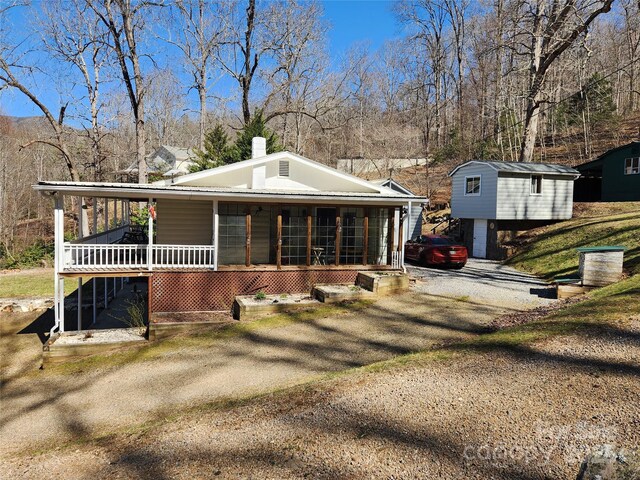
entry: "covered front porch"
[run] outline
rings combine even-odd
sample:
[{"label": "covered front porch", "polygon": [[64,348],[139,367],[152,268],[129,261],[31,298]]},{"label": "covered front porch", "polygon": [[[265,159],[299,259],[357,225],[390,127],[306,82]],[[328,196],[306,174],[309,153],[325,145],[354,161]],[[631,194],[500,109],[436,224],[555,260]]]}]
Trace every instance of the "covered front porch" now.
[{"label": "covered front porch", "polygon": [[[140,209],[148,216],[143,223],[131,224],[128,199],[126,213],[116,227],[84,237],[80,226],[78,238],[58,245],[61,261],[59,267],[61,274],[75,275],[83,273],[102,274],[113,272],[150,272],[156,270],[236,270],[242,268],[259,270],[296,268],[321,269],[336,267],[373,265],[400,268],[402,264],[403,231],[405,215],[401,208],[335,205],[268,204],[194,200],[150,199]],[[64,229],[64,199],[56,205],[56,216],[60,221],[60,230]]]},{"label": "covered front porch", "polygon": [[[225,199],[196,197],[189,199],[154,196],[148,198],[120,195],[100,199],[56,192],[53,196],[55,200],[56,276],[56,329],[64,332],[65,318],[64,282],[72,281],[81,284],[100,278],[104,279],[105,293],[92,288],[93,304],[92,313],[85,308],[76,312],[67,305],[67,330],[77,322],[77,330],[90,329],[102,311],[107,310],[130,278],[146,277],[148,312],[164,312],[229,310],[236,295],[251,294],[261,291],[268,293],[308,293],[314,285],[321,283],[354,283],[359,270],[390,270],[402,268],[404,230],[407,214],[402,205],[368,205],[364,202],[321,202],[311,206],[308,202],[236,201]],[[69,239],[69,225],[64,226],[70,217],[77,218],[75,238]],[[77,305],[87,304],[79,287]]]}]

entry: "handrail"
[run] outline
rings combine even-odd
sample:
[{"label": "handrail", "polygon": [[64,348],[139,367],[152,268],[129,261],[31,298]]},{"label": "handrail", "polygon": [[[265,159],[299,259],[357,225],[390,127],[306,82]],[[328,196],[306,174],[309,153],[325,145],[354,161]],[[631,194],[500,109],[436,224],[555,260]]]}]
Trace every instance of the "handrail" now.
[{"label": "handrail", "polygon": [[74,243],[66,242],[64,246],[64,257],[63,266],[64,270],[87,271],[120,270],[124,269],[145,270],[152,268],[184,269],[193,268],[214,268],[214,245],[152,245],[150,250],[152,262],[148,262],[149,244],[110,244]]}]

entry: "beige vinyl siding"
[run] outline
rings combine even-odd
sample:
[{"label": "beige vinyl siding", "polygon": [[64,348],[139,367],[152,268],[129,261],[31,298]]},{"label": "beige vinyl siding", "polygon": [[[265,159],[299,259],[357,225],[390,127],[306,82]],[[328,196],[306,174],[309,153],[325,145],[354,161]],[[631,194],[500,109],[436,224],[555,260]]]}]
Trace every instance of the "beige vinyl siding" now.
[{"label": "beige vinyl siding", "polygon": [[211,245],[213,234],[213,203],[209,201],[193,201],[158,199],[156,208],[157,214],[156,243],[161,244],[192,245]]},{"label": "beige vinyl siding", "polygon": [[[492,219],[496,218],[497,172],[487,165],[475,164],[470,164],[459,169],[452,177],[452,188],[451,201],[452,217],[457,218],[471,218]],[[481,176],[480,195],[470,196],[465,196],[465,177]]]},{"label": "beige vinyl siding", "polygon": [[499,176],[498,185],[497,214],[496,219],[503,220],[513,219],[522,220],[544,220],[567,219],[571,218],[573,197],[573,177],[543,174],[541,195],[531,195],[531,179],[529,174],[517,174],[501,172]]}]

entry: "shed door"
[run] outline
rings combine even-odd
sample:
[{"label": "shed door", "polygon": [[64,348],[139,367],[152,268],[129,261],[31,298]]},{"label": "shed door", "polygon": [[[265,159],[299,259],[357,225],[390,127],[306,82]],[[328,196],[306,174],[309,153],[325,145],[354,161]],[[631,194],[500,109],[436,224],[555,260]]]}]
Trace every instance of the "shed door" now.
[{"label": "shed door", "polygon": [[474,219],[473,240],[473,257],[480,258],[486,258],[487,234],[487,219]]}]

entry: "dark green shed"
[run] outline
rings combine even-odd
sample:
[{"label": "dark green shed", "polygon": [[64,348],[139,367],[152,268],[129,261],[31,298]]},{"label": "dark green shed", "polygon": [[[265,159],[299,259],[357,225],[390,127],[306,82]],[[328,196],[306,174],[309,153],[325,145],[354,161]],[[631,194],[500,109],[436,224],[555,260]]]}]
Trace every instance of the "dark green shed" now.
[{"label": "dark green shed", "polygon": [[609,150],[595,160],[573,167],[582,174],[574,186],[574,201],[578,202],[593,201],[640,201],[640,141],[634,141],[628,144]]}]

